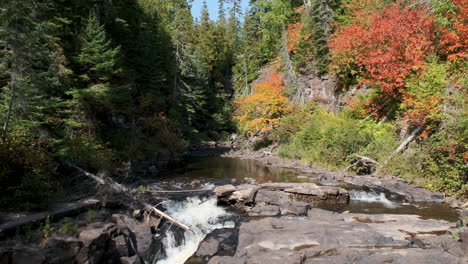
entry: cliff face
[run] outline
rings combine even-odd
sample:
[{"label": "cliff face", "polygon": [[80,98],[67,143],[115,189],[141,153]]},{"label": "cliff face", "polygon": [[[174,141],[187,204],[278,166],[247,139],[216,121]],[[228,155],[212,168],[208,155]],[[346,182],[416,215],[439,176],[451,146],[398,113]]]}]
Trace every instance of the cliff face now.
[{"label": "cliff face", "polygon": [[294,96],[296,102],[300,103],[311,102],[316,102],[321,106],[329,111],[335,112],[339,107],[340,100],[339,99],[339,92],[337,88],[337,81],[335,77],[329,75],[321,76],[316,76],[311,74],[309,75],[302,75],[298,76],[297,81],[297,90]]}]

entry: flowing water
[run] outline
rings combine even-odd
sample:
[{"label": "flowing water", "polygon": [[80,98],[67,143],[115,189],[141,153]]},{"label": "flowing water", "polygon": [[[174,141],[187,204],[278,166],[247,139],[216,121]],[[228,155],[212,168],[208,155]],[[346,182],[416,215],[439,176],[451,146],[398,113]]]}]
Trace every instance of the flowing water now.
[{"label": "flowing water", "polygon": [[190,197],[183,201],[170,201],[165,204],[168,214],[190,227],[191,231],[186,231],[181,245],[179,245],[173,233],[169,232],[163,242],[166,252],[167,258],[156,262],[158,264],[174,264],[183,263],[197,250],[198,246],[207,234],[216,229],[223,228],[234,228],[235,226],[234,222],[230,221],[224,221],[230,214],[223,208],[217,205],[217,198],[208,198]]},{"label": "flowing water", "polygon": [[[315,180],[314,176],[307,177],[294,170],[270,167],[255,161],[216,157],[193,159],[186,168],[182,169],[163,178],[159,185],[171,186],[177,189],[193,188],[193,180],[198,182],[196,189],[211,189],[215,186],[231,183],[241,183],[253,179],[258,182],[311,182]],[[166,259],[157,261],[156,264],[182,264],[194,253],[205,236],[217,228],[235,228],[234,222],[230,221],[235,213],[217,205],[215,198],[200,197],[185,197],[165,203],[168,214],[189,226],[193,230],[184,233],[183,242],[177,241],[173,233],[169,232],[163,241],[167,257]],[[396,195],[381,190],[346,185],[342,186],[350,191],[350,202],[346,204],[337,204],[321,207],[324,209],[342,212],[347,211],[354,213],[379,214],[416,214],[424,218],[442,219],[456,222],[457,216],[456,212],[444,205],[427,203],[408,203]]]}]

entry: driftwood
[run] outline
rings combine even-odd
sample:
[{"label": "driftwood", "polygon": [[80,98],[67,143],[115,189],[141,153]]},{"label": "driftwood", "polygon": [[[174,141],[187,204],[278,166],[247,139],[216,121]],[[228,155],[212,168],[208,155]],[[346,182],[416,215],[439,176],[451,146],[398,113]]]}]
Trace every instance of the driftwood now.
[{"label": "driftwood", "polygon": [[386,165],[389,160],[404,149],[414,138],[422,129],[422,127],[417,127],[417,128],[413,130],[410,134],[395,150],[384,162],[382,165],[379,165],[376,171],[376,172],[381,168]]},{"label": "driftwood", "polygon": [[342,172],[344,173],[345,172],[351,168],[357,166],[362,167],[366,167],[372,170],[372,168],[377,168],[380,164],[380,163],[370,158],[356,154],[354,155],[357,159],[354,163],[345,168]]},{"label": "driftwood", "polygon": [[186,230],[190,230],[190,228],[184,224],[174,219],[168,215],[163,212],[159,210],[155,207],[137,198],[136,193],[130,189],[114,181],[108,177],[99,177],[69,162],[66,162],[67,165],[75,169],[84,174],[84,175],[100,184],[109,188],[118,194],[123,195],[130,200],[136,203],[141,205],[144,209],[144,210],[148,212],[152,212],[159,216],[164,218],[182,228]]}]

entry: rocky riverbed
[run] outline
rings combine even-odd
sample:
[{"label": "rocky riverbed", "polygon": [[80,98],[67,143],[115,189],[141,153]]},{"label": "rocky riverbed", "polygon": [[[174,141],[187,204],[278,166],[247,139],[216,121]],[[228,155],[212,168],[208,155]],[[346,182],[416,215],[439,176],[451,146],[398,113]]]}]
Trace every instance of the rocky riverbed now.
[{"label": "rocky riverbed", "polygon": [[[442,194],[430,192],[395,177],[358,176],[350,174],[329,172],[293,161],[282,160],[266,152],[250,152],[244,156],[258,161],[242,160],[238,158],[203,158],[191,162],[187,168],[179,172],[174,172],[145,187],[145,192],[162,194],[161,189],[168,200],[157,207],[190,227],[192,231],[185,231],[166,221],[130,208],[119,206],[117,201],[82,210],[67,220],[59,217],[65,214],[61,211],[48,227],[42,222],[33,229],[23,224],[17,228],[16,234],[11,232],[11,221],[7,237],[0,241],[0,263],[40,263],[157,263],[161,264],[196,263],[271,263],[467,263],[468,241],[468,207],[456,199],[450,203],[457,211],[445,205],[448,200]],[[76,227],[72,232],[66,232],[65,225]],[[231,152],[230,156],[239,156],[241,152]],[[4,231],[0,224],[0,234]]]}]

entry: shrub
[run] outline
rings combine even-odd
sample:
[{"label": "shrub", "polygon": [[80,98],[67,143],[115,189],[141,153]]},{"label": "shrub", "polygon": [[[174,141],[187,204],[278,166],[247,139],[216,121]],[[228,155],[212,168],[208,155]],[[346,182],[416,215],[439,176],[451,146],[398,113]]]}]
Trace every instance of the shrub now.
[{"label": "shrub", "polygon": [[350,164],[356,154],[364,155],[377,160],[383,160],[390,152],[396,144],[394,136],[394,130],[392,125],[385,125],[379,126],[374,121],[370,121],[358,124],[359,121],[351,118],[345,113],[338,114],[328,113],[322,110],[318,110],[305,125],[303,129],[294,136],[290,144],[281,147],[279,151],[280,155],[288,157],[305,159],[308,162],[313,162],[323,166],[335,168],[342,168]]},{"label": "shrub", "polygon": [[61,227],[60,230],[62,232],[71,236],[74,236],[78,234],[78,228],[77,224],[73,223],[71,218],[65,218],[64,222]]}]

